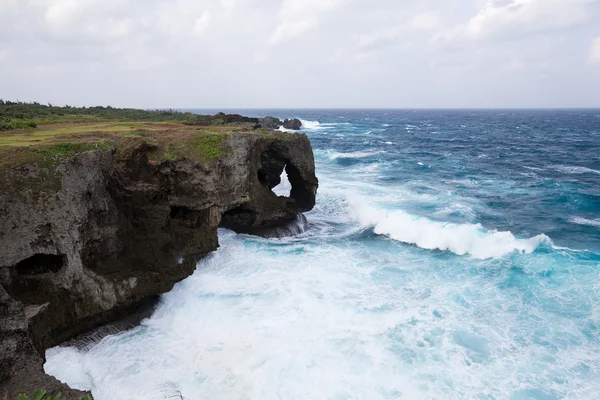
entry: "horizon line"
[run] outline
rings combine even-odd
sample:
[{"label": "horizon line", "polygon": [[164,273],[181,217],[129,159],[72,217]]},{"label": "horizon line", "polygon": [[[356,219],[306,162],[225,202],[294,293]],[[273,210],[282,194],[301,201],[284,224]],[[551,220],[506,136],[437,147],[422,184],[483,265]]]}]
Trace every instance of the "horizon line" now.
[{"label": "horizon line", "polygon": [[531,110],[600,110],[600,106],[588,107],[572,106],[564,106],[560,107],[411,107],[324,107],[178,107],[156,108],[144,108],[150,110],[178,109],[181,110],[404,110],[408,111],[419,110],[457,110],[476,111],[480,110],[484,111],[503,110],[508,111]]}]

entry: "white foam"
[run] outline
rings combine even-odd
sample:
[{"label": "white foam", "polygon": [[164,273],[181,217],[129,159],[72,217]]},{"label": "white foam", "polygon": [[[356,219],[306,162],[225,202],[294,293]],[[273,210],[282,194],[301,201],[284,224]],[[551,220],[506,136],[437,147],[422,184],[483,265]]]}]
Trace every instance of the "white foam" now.
[{"label": "white foam", "polygon": [[332,160],[350,158],[364,158],[373,156],[382,153],[382,151],[358,151],[354,152],[350,152],[346,153],[338,152],[332,154],[329,158]]},{"label": "white foam", "polygon": [[518,239],[510,232],[489,231],[484,229],[480,224],[459,224],[437,221],[423,217],[412,215],[400,210],[390,211],[375,208],[360,199],[349,200],[351,216],[362,224],[374,228],[375,233],[387,236],[403,243],[414,244],[423,249],[434,250],[450,251],[458,255],[470,255],[477,259],[500,258],[513,252],[532,253],[543,243],[552,244],[550,238],[542,234],[529,239]]},{"label": "white foam", "polygon": [[302,127],[306,129],[319,129],[321,126],[319,122],[317,121],[301,120],[302,124]]},{"label": "white foam", "polygon": [[352,124],[346,122],[336,123],[321,123],[318,121],[305,120],[301,119],[302,127],[303,129],[312,130],[321,130],[332,129],[339,125],[350,125]]},{"label": "white foam", "polygon": [[600,218],[594,219],[588,219],[580,217],[574,217],[570,219],[570,222],[581,225],[600,227]]},{"label": "white foam", "polygon": [[171,398],[200,399],[289,400],[357,398],[385,400],[385,393],[403,393],[410,397],[418,396],[418,390],[411,377],[412,371],[399,372],[397,356],[386,350],[385,335],[396,325],[416,315],[414,310],[371,314],[362,310],[387,304],[391,300],[379,299],[372,294],[390,292],[385,297],[394,299],[394,292],[366,281],[359,267],[361,256],[351,249],[333,249],[328,246],[308,248],[300,244],[281,247],[275,255],[273,247],[259,246],[264,239],[242,240],[227,232],[220,232],[222,247],[213,256],[203,261],[194,275],[176,286],[163,300],[157,312],[139,328],[104,339],[87,352],[69,348],[55,348],[47,352],[45,371],[82,390],[92,390],[95,400],[134,399],[156,400]]},{"label": "white foam", "polygon": [[585,167],[577,166],[573,166],[557,165],[552,167],[559,172],[561,172],[569,174],[582,174],[589,173],[600,174],[600,171],[593,169]]}]

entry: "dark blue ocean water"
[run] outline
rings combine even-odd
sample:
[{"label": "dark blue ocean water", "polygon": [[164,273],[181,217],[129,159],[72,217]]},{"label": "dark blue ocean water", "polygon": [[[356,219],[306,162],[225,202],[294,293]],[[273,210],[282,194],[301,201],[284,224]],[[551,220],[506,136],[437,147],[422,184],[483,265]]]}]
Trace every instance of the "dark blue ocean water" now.
[{"label": "dark blue ocean water", "polygon": [[[337,110],[234,110],[249,116],[300,117],[314,148],[320,185],[316,209],[307,214],[311,229],[294,239],[262,239],[221,231],[221,250],[199,265],[197,272],[164,297],[162,305],[153,317],[136,330],[107,338],[87,351],[60,348],[49,351],[47,369],[72,385],[93,390],[98,400],[125,397],[163,398],[179,391],[188,399],[600,399],[600,110],[513,111]],[[289,190],[285,183],[277,191]]]}]

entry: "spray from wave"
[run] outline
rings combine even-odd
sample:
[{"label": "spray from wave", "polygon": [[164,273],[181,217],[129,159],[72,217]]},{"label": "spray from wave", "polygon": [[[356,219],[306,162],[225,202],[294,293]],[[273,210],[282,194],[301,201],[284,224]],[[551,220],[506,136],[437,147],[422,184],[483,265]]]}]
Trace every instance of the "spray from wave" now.
[{"label": "spray from wave", "polygon": [[301,119],[302,127],[303,129],[312,130],[324,130],[333,129],[337,126],[342,125],[349,125],[351,124],[345,122],[339,123],[321,123],[318,121],[305,120]]},{"label": "spray from wave", "polygon": [[479,224],[457,224],[431,220],[427,218],[412,215],[400,210],[390,211],[377,209],[358,199],[351,199],[350,204],[350,215],[361,224],[373,227],[376,234],[385,235],[393,239],[404,243],[413,244],[423,249],[432,250],[450,251],[458,255],[470,255],[475,258],[480,259],[499,258],[516,251],[529,254],[533,252],[542,244],[552,245],[551,239],[545,235],[541,234],[529,239],[518,239],[510,232],[488,231]]}]

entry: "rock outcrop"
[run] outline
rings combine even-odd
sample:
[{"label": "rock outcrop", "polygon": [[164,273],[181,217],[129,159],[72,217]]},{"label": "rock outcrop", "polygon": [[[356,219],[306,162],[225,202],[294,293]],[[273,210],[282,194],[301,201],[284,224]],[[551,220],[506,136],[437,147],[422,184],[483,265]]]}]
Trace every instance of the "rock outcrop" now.
[{"label": "rock outcrop", "polygon": [[302,122],[298,119],[285,119],[282,124],[285,129],[294,130],[300,130],[302,126]]},{"label": "rock outcrop", "polygon": [[272,130],[278,130],[283,124],[283,123],[280,119],[275,117],[267,116],[268,117],[260,118],[259,120],[259,124],[264,128]]},{"label": "rock outcrop", "polygon": [[300,130],[302,127],[302,121],[296,118],[292,119],[286,119],[283,121],[278,118],[269,116],[267,117],[261,118],[258,120],[261,127],[273,130],[277,130],[282,127],[286,129],[293,130]]},{"label": "rock outcrop", "polygon": [[[34,163],[19,165],[2,173],[0,195],[0,399],[5,391],[11,399],[19,392],[43,388],[73,396],[78,395],[43,373],[44,351],[82,333],[148,307],[156,301],[157,296],[172,289],[174,284],[192,274],[199,259],[218,248],[217,227],[223,226],[239,232],[267,234],[270,229],[297,221],[299,213],[313,208],[318,184],[310,142],[304,134],[263,133],[229,134],[220,145],[228,151],[218,156],[201,160],[171,155],[165,159],[155,157],[156,146],[140,137],[128,138],[125,147],[81,152],[64,159],[56,166],[46,166]],[[271,191],[279,182],[284,169],[292,186],[290,197],[279,197]]]}]

